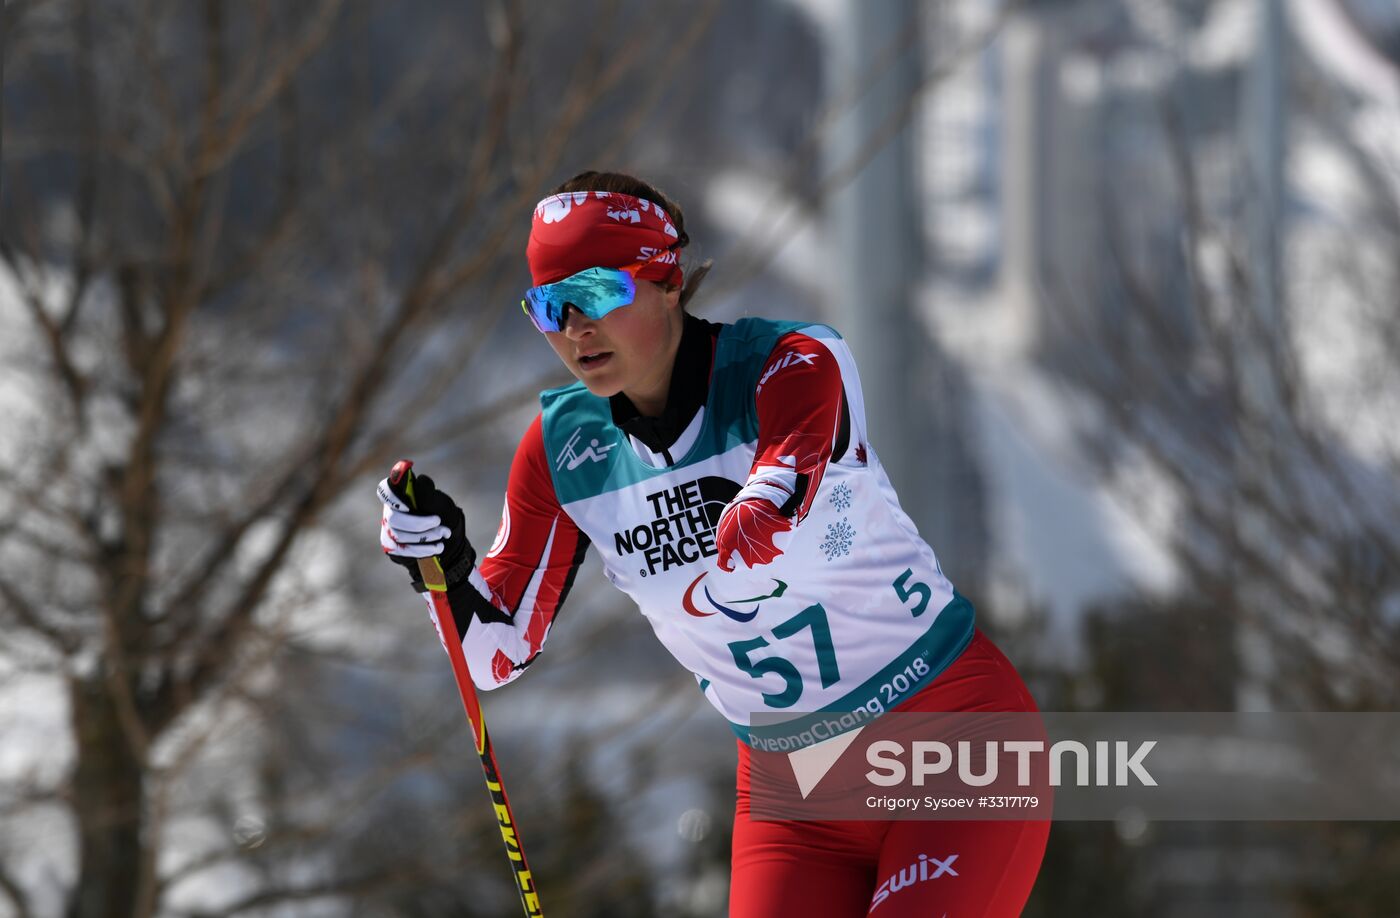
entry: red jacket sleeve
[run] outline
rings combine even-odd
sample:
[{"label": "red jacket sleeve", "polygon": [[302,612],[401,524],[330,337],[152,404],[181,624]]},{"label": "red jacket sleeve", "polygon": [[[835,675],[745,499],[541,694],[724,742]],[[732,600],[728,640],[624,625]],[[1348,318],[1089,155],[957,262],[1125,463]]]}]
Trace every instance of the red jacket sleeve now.
[{"label": "red jacket sleeve", "polygon": [[846,409],[840,369],[833,354],[817,340],[796,331],[780,338],[761,372],[754,396],[759,426],[755,457],[747,481],[722,514],[716,537],[719,567],[731,571],[735,554],[751,567],[771,561],[781,553],[774,543],[775,536],[801,523],[810,508],[827,465],[842,434]]},{"label": "red jacket sleeve", "polygon": [[562,509],[555,493],[543,442],[541,418],[538,414],[523,436],[512,463],[501,519],[495,539],[472,573],[470,581],[478,595],[472,623],[467,629],[462,642],[475,683],[486,690],[515,679],[540,651],[585,557],[589,541]]}]

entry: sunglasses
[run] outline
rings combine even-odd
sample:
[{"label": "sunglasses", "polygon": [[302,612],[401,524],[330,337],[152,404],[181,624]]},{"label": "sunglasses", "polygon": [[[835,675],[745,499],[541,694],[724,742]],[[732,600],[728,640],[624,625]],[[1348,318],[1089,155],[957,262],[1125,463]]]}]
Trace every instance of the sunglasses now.
[{"label": "sunglasses", "polygon": [[656,252],[647,259],[622,268],[589,268],[554,283],[530,288],[521,303],[524,312],[540,332],[560,332],[565,326],[568,308],[572,306],[591,320],[599,320],[613,310],[632,303],[635,298],[637,272],[675,250],[677,246],[673,245]]}]

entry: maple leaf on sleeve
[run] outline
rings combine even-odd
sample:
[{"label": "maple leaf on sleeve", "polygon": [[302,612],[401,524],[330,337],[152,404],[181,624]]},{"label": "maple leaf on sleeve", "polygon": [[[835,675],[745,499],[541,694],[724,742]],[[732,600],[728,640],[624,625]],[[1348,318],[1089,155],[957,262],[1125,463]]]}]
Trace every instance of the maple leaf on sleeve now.
[{"label": "maple leaf on sleeve", "polygon": [[723,571],[733,571],[735,553],[750,568],[771,562],[783,553],[775,544],[775,536],[792,528],[792,520],[784,515],[767,498],[754,498],[733,503],[726,509],[719,522],[716,533],[717,563]]}]

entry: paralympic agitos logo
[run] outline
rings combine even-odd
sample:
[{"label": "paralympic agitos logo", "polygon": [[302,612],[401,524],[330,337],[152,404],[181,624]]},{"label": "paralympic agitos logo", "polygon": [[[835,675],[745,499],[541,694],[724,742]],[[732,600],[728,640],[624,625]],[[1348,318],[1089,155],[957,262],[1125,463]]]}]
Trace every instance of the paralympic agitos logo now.
[{"label": "paralympic agitos logo", "polygon": [[697,587],[709,572],[701,573],[688,587],[683,598],[683,607],[690,616],[705,617],[721,612],[728,617],[739,622],[748,622],[756,617],[763,601],[782,597],[788,585],[782,580],[774,579],[775,589],[771,593],[743,599],[719,601],[713,597],[707,587],[703,588],[703,595],[711,608],[707,610],[701,608],[697,605],[695,592]]},{"label": "paralympic agitos logo", "polygon": [[616,553],[620,556],[639,554],[646,565],[640,572],[642,576],[650,576],[715,555],[715,529],[726,505],[739,492],[739,484],[720,476],[705,476],[645,496],[655,517],[651,520],[614,533]]}]

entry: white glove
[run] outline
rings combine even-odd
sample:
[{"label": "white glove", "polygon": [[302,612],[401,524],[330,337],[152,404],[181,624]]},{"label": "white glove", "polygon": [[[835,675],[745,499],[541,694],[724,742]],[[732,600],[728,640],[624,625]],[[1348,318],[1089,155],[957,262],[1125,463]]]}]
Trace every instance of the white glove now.
[{"label": "white glove", "polygon": [[443,524],[441,517],[435,514],[416,514],[392,493],[387,478],[378,483],[377,493],[383,505],[380,538],[381,546],[386,553],[397,558],[418,559],[442,554],[452,533],[451,529]]}]

